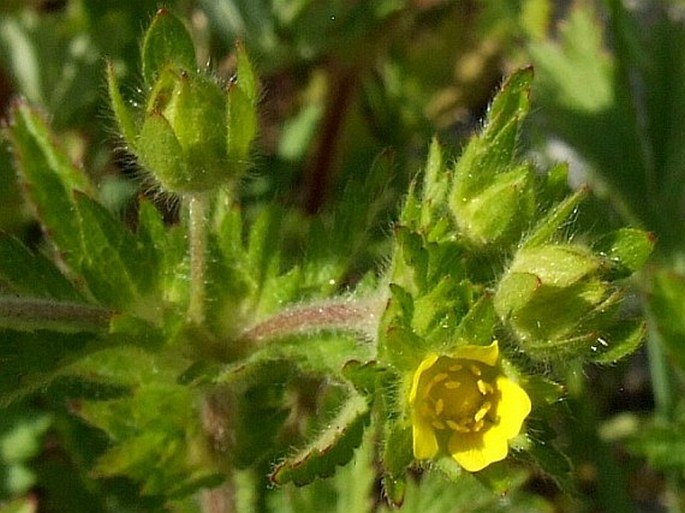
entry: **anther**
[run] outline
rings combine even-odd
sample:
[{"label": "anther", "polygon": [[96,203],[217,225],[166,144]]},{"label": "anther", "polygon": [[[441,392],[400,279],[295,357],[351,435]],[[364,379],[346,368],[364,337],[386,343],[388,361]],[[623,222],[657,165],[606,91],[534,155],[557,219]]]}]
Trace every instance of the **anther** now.
[{"label": "anther", "polygon": [[456,381],[446,381],[443,386],[447,389],[449,390],[453,390],[459,388],[461,385],[461,383]]},{"label": "anther", "polygon": [[480,368],[478,366],[474,365],[470,365],[469,368],[470,371],[474,376],[479,377],[481,376],[482,372]]},{"label": "anther", "polygon": [[463,433],[467,433],[471,431],[468,427],[462,425],[452,420],[447,420],[446,423],[448,427],[454,431]]},{"label": "anther", "polygon": [[489,402],[484,402],[480,409],[476,412],[474,416],[474,421],[479,422],[484,419],[487,414],[490,410],[492,406],[493,405]]},{"label": "anther", "polygon": [[444,410],[444,400],[440,398],[436,400],[435,407],[435,414],[439,416]]},{"label": "anther", "polygon": [[432,383],[438,383],[448,378],[448,374],[443,372],[444,373],[439,373],[434,376],[432,380]]},{"label": "anther", "polygon": [[479,379],[476,383],[477,387],[479,391],[482,395],[492,394],[494,391],[494,389],[490,383],[488,383],[481,379]]}]

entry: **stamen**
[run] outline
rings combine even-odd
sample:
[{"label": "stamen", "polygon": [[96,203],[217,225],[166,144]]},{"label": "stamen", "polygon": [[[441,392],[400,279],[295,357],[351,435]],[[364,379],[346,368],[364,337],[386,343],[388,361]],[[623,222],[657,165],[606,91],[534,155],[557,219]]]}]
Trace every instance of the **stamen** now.
[{"label": "stamen", "polygon": [[444,373],[439,373],[434,376],[432,380],[431,380],[433,384],[436,384],[448,378],[448,374],[443,372]]},{"label": "stamen", "polygon": [[494,390],[493,386],[489,383],[488,383],[481,379],[480,379],[476,382],[479,392],[483,395],[491,394],[495,391]]},{"label": "stamen", "polygon": [[444,423],[438,420],[433,420],[431,423],[432,426],[437,429],[444,430],[446,427]]},{"label": "stamen", "polygon": [[461,383],[456,381],[446,381],[443,386],[447,389],[452,390],[459,388],[461,385]]},{"label": "stamen", "polygon": [[489,402],[484,402],[480,409],[478,410],[474,416],[474,421],[479,422],[484,419],[487,414],[490,410],[492,406],[493,405]]},{"label": "stamen", "polygon": [[444,401],[442,398],[438,398],[435,404],[435,415],[440,416],[444,409]]},{"label": "stamen", "polygon": [[449,365],[449,370],[453,372],[457,372],[463,369],[463,365],[459,364],[454,364],[450,366]]},{"label": "stamen", "polygon": [[485,423],[484,420],[480,420],[473,425],[472,430],[478,432],[476,431],[480,431],[483,428]]},{"label": "stamen", "polygon": [[448,427],[454,431],[463,433],[467,433],[471,431],[468,427],[462,425],[452,420],[447,420],[446,423]]},{"label": "stamen", "polygon": [[472,365],[469,366],[469,369],[472,374],[477,377],[479,377],[483,374],[482,373],[481,369],[477,366],[472,364]]}]

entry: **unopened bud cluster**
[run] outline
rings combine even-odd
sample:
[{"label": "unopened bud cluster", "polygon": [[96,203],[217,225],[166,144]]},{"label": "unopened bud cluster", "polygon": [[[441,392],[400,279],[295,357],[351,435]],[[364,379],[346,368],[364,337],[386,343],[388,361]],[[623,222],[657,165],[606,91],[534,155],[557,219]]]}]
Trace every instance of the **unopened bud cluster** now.
[{"label": "unopened bud cluster", "polygon": [[127,146],[136,156],[140,164],[153,175],[165,190],[178,193],[202,192],[230,182],[238,178],[246,166],[250,145],[256,133],[256,88],[254,75],[245,51],[240,44],[237,49],[237,78],[226,88],[206,73],[198,71],[193,42],[183,23],[166,10],[160,9],[146,33],[142,49],[143,71],[146,97],[139,108],[132,108],[121,96],[112,65],[108,69],[108,82],[112,108]]}]

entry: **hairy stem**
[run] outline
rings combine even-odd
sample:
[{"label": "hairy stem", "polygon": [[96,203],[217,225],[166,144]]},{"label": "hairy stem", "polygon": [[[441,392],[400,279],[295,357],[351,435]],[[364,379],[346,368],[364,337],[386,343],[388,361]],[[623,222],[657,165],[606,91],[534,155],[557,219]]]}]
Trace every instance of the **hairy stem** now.
[{"label": "hairy stem", "polygon": [[195,324],[203,324],[205,317],[205,276],[207,236],[207,204],[208,200],[206,195],[200,193],[189,196],[189,240],[190,262],[190,297],[187,314],[188,320]]},{"label": "hairy stem", "polygon": [[46,329],[69,332],[86,331],[99,331],[107,329],[112,312],[100,306],[41,298],[5,296],[0,298],[0,326],[7,328],[22,329]]},{"label": "hairy stem", "polygon": [[342,298],[326,300],[319,302],[294,306],[284,310],[243,332],[241,339],[245,342],[252,344],[258,344],[286,337],[290,335],[325,330],[336,330],[353,332],[371,340],[375,339],[381,314],[386,301],[384,297],[357,300]]}]

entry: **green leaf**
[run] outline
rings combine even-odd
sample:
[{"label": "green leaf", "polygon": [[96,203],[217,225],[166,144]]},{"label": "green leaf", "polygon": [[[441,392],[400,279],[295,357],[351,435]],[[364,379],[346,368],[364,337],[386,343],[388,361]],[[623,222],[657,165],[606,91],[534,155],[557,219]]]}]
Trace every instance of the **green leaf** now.
[{"label": "green leaf", "polygon": [[[39,457],[43,446],[46,433],[53,424],[53,416],[48,413],[34,411],[24,403],[3,410],[3,414],[0,420],[0,467],[3,471],[0,475],[0,504],[4,504],[7,499],[25,494],[35,485],[38,477],[32,466],[31,462]],[[3,511],[2,505],[0,511]]]},{"label": "green leaf", "polygon": [[[650,214],[650,209],[645,207],[645,190],[649,190],[648,166],[644,149],[646,142],[641,132],[644,122],[639,97],[634,95],[636,75],[635,62],[622,62],[607,49],[612,46],[622,53],[625,49],[624,34],[613,33],[617,39],[608,46],[604,41],[602,14],[593,2],[579,2],[570,9],[569,14],[559,26],[557,39],[531,44],[530,51],[536,71],[535,100],[545,114],[546,131],[554,133],[569,143],[592,165],[594,176],[601,178],[601,187],[610,189],[610,200],[627,219],[646,219]],[[617,18],[610,18],[617,23],[613,28],[623,30]],[[651,84],[643,88],[647,93],[653,90]],[[673,70],[673,63],[669,62],[667,66]]]},{"label": "green leaf", "polygon": [[158,284],[158,264],[155,253],[145,246],[128,230],[98,203],[84,195],[76,195],[77,207],[81,225],[84,252],[83,271],[90,289],[97,298],[105,304],[124,309],[129,308],[141,297],[152,292]]},{"label": "green leaf", "polygon": [[662,421],[656,421],[644,427],[627,443],[630,451],[646,457],[650,465],[657,469],[664,470],[674,470],[681,472],[685,465],[685,420],[681,416],[669,424]]},{"label": "green leaf", "polygon": [[185,71],[194,72],[197,67],[194,44],[188,31],[183,23],[166,9],[162,8],[156,14],[145,34],[142,46],[142,70],[145,81],[148,85],[153,84],[161,71],[170,64]]},{"label": "green leaf", "polygon": [[665,345],[670,356],[679,368],[685,368],[685,275],[669,269],[663,268],[655,272],[652,277],[648,306],[651,318],[655,321],[656,327]]},{"label": "green leaf", "polygon": [[0,237],[0,282],[3,288],[18,294],[36,297],[51,298],[69,301],[82,301],[83,297],[70,281],[57,269],[53,263],[39,253],[32,253],[17,239],[8,236]]},{"label": "green leaf", "polygon": [[352,457],[355,449],[360,445],[365,425],[369,422],[368,404],[366,399],[358,395],[353,395],[346,402],[336,417],[331,422],[329,427],[321,433],[313,443],[294,456],[287,458],[276,466],[270,477],[275,484],[283,484],[291,481],[297,485],[308,484],[317,478],[331,476],[335,471],[335,467],[347,463]]},{"label": "green leaf", "polygon": [[26,103],[16,102],[11,112],[10,122],[6,132],[11,142],[20,176],[24,183],[28,198],[35,210],[46,232],[55,244],[69,265],[78,270],[82,255],[82,251],[79,222],[72,193],[76,190],[86,193],[92,192],[92,186],[83,171],[75,167],[64,152],[54,142],[48,126],[40,115]]},{"label": "green leaf", "polygon": [[258,289],[261,293],[267,281],[277,275],[280,267],[280,253],[279,249],[281,238],[281,226],[284,216],[283,211],[278,208],[265,208],[260,213],[249,231],[247,250],[247,262]]},{"label": "green leaf", "polygon": [[241,169],[245,167],[251,144],[256,135],[258,122],[256,106],[257,102],[257,79],[243,44],[238,44],[236,48],[237,68],[235,81],[230,84],[226,101],[227,115],[227,154],[230,163]]},{"label": "green leaf", "polygon": [[[371,260],[376,257],[377,229],[384,215],[388,215],[394,199],[389,190],[389,180],[394,164],[394,154],[390,151],[384,151],[376,156],[369,170],[362,179],[348,180],[342,192],[338,196],[333,212],[324,212],[312,221],[307,234],[305,260],[302,268],[306,285],[325,295],[337,291],[342,281],[351,273],[357,274],[365,271],[372,265]],[[359,204],[364,204],[365,208],[359,208]]]},{"label": "green leaf", "polygon": [[0,335],[0,360],[6,370],[0,373],[0,406],[4,406],[49,384],[60,371],[79,358],[105,347],[109,342],[97,339],[92,333],[60,333],[52,331],[21,332],[12,330],[1,330]]}]

